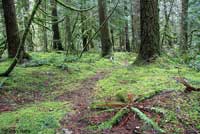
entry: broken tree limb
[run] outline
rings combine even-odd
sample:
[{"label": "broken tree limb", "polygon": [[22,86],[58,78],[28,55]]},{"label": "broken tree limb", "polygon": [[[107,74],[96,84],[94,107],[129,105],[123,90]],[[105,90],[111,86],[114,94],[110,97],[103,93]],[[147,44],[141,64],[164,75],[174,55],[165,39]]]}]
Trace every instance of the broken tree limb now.
[{"label": "broken tree limb", "polygon": [[45,26],[42,24],[41,24],[38,22],[34,20],[33,19],[33,23],[46,29],[47,30],[51,31],[51,29],[46,26]]},{"label": "broken tree limb", "polygon": [[185,92],[198,91],[200,91],[200,88],[196,88],[189,84],[187,80],[185,78],[181,77],[174,77],[175,80],[180,83],[184,85],[185,87]]}]

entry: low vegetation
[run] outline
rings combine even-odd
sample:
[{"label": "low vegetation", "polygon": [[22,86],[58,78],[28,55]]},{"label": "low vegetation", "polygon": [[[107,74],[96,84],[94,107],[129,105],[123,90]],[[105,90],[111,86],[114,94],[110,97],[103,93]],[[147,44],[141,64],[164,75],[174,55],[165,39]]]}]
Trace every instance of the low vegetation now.
[{"label": "low vegetation", "polygon": [[[196,87],[199,87],[200,83],[199,79],[200,73],[199,73],[185,64],[179,64],[178,61],[170,60],[170,58],[159,58],[154,64],[143,66],[137,66],[132,64],[134,54],[124,53],[115,53],[112,59],[103,59],[94,53],[85,53],[82,59],[72,56],[66,58],[64,54],[60,53],[49,53],[44,55],[43,53],[31,53],[32,60],[20,65],[18,65],[11,75],[3,84],[0,91],[1,107],[2,112],[0,115],[0,132],[5,133],[10,133],[14,132],[19,133],[31,133],[33,134],[37,132],[44,133],[55,133],[56,130],[61,127],[59,122],[68,112],[72,111],[70,102],[55,99],[61,95],[75,90],[77,86],[81,85],[81,82],[99,71],[105,71],[109,72],[105,78],[97,82],[96,92],[93,96],[93,103],[113,102],[126,103],[129,101],[127,95],[131,94],[135,102],[143,102],[147,99],[154,99],[154,95],[160,95],[160,99],[165,94],[161,92],[174,92],[168,96],[169,98],[158,100],[150,105],[142,105],[148,107],[154,114],[150,117],[146,116],[144,111],[137,111],[140,110],[133,107],[132,110],[142,119],[155,126],[159,127],[153,123],[157,117],[153,116],[157,112],[160,116],[160,121],[156,123],[166,132],[181,133],[187,128],[200,130],[199,113],[200,109],[199,102],[199,92],[183,93],[184,89],[183,85],[174,79],[176,77],[183,77],[187,79],[189,83]],[[123,122],[124,116],[127,112],[120,112],[106,123],[97,125],[97,127],[102,129],[111,128],[118,125],[120,120]],[[1,63],[0,71],[4,70],[10,62],[9,58]],[[144,122],[143,131],[148,130]]]}]

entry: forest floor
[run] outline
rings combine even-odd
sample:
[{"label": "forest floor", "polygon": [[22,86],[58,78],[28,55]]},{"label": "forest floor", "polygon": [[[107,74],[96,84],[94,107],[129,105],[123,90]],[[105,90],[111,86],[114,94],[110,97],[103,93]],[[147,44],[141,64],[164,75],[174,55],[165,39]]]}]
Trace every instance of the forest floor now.
[{"label": "forest floor", "polygon": [[[141,120],[137,114],[133,112],[129,112],[117,120],[117,122],[110,126],[111,121],[117,112],[116,109],[97,109],[93,108],[93,104],[106,102],[111,103],[113,102],[128,103],[128,94],[132,96],[134,100],[142,100],[137,103],[130,104],[138,108],[168,134],[198,134],[200,130],[200,92],[183,93],[184,86],[174,80],[174,77],[185,77],[194,87],[200,87],[200,73],[190,68],[186,65],[178,63],[179,59],[167,57],[160,58],[154,63],[150,65],[140,66],[131,65],[135,58],[135,54],[123,53],[116,53],[113,55],[114,59],[102,59],[98,54],[92,53],[85,54],[82,59],[72,56],[67,57],[61,53],[31,53],[32,60],[21,65],[18,65],[9,78],[1,78],[1,81],[5,81],[0,89],[0,134],[10,134],[14,133],[21,134],[55,134],[53,133],[62,134],[90,134],[94,133],[98,134],[102,133],[109,134],[149,134],[160,133],[146,121]],[[2,72],[10,64],[11,60],[7,59],[0,63],[0,71]]]}]

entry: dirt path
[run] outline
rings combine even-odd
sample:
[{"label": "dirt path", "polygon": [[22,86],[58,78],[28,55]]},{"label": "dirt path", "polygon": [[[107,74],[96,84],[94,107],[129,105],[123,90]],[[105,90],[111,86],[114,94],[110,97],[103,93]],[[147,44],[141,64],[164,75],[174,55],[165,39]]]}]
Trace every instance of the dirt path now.
[{"label": "dirt path", "polygon": [[[137,115],[132,113],[128,115],[129,119],[125,125],[121,125],[124,123],[122,122],[110,129],[100,131],[88,130],[87,127],[91,124],[98,124],[108,119],[114,115],[114,113],[103,113],[102,115],[98,116],[95,115],[95,111],[90,111],[89,106],[92,101],[92,97],[94,93],[96,86],[96,84],[99,80],[104,79],[107,74],[106,72],[98,72],[93,76],[85,80],[74,90],[70,92],[67,92],[62,95],[57,97],[56,100],[63,101],[68,101],[72,103],[73,104],[72,108],[73,112],[69,113],[60,121],[61,127],[57,132],[57,134],[131,134],[136,133],[134,134],[139,134],[144,133],[141,131],[143,124],[143,122],[136,116]],[[173,97],[177,97],[177,93],[173,91],[167,91],[159,94],[138,104],[142,106],[143,107],[150,107],[162,105],[163,106],[167,105]],[[142,111],[149,117],[156,117],[156,122],[160,122],[162,116],[158,114],[147,111]],[[145,134],[153,134],[157,132],[153,129],[150,129],[146,131],[145,130]],[[185,134],[193,133],[192,129],[185,128]],[[126,116],[122,120],[126,120]]]},{"label": "dirt path", "polygon": [[88,124],[83,118],[89,114],[90,113],[89,106],[93,92],[96,86],[97,81],[101,80],[102,79],[106,76],[107,73],[103,72],[97,72],[96,75],[93,76],[83,81],[77,89],[71,92],[69,92],[60,96],[57,98],[55,99],[68,101],[72,102],[73,106],[72,107],[74,111],[73,113],[68,113],[60,122],[62,126],[62,130],[58,130],[62,132],[57,133],[59,134],[84,134],[91,133],[87,131],[89,130],[84,129],[86,128]]}]

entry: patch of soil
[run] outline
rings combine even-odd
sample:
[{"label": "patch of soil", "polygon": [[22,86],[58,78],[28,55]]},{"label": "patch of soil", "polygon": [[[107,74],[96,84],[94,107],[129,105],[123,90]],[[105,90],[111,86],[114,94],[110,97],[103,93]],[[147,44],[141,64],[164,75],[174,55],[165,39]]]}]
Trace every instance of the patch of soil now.
[{"label": "patch of soil", "polygon": [[[176,117],[179,123],[175,126],[172,126],[178,128],[176,129],[181,129],[183,130],[182,134],[199,134],[200,132],[200,130],[196,129],[193,125],[195,125],[195,122],[192,123],[194,124],[190,124],[190,125],[185,122],[184,119],[185,118],[184,115],[181,115],[181,109],[178,107],[176,106],[178,105],[176,101],[177,100],[185,100],[189,99],[188,96],[190,94],[183,92],[171,90],[167,91],[164,91],[158,94],[153,97],[142,102],[143,103],[140,103],[146,107],[161,107],[165,109],[171,110],[176,113]],[[165,124],[165,128],[168,125],[170,124]],[[167,132],[170,133],[175,133],[173,132]],[[192,119],[188,119],[186,120],[190,120]],[[175,130],[174,128],[171,129]]]},{"label": "patch of soil", "polygon": [[14,110],[14,106],[10,105],[11,104],[0,103],[0,113],[9,111],[13,111]]},{"label": "patch of soil", "polygon": [[[76,90],[69,93],[64,94],[56,98],[59,100],[65,100],[70,101],[74,104],[73,108],[76,112],[67,114],[60,122],[63,128],[56,134],[158,134],[153,128],[149,126],[139,119],[135,113],[129,113],[123,117],[119,123],[111,129],[101,130],[103,131],[93,130],[89,130],[86,128],[90,125],[97,125],[105,121],[110,119],[114,116],[115,112],[107,112],[97,113],[97,111],[91,111],[89,108],[90,100],[91,102],[92,91],[95,87],[96,82],[101,79],[105,78],[105,73],[100,72],[94,76],[82,82],[82,84]],[[137,107],[150,118],[154,119],[156,123],[160,123],[163,117],[164,116],[152,111],[146,110],[145,111],[145,107],[149,107],[148,108],[156,106],[161,106],[168,109],[172,107],[172,101],[179,96],[179,98],[184,98],[185,94],[181,92],[171,91],[164,91],[148,99],[143,101],[135,104],[136,108]],[[188,134],[198,134],[196,131],[189,128],[180,123],[177,127],[177,129],[181,127],[184,131],[181,133]],[[166,132],[169,133],[174,133],[172,132]]]},{"label": "patch of soil", "polygon": [[[120,123],[112,128],[111,130],[106,130],[108,131],[104,130],[103,133],[104,134],[139,134],[141,133],[140,129],[141,127],[139,126],[142,126],[142,121],[140,121],[134,113],[129,113],[127,116],[123,117]],[[126,121],[127,119],[127,123]]]},{"label": "patch of soil", "polygon": [[[74,112],[68,113],[60,122],[62,126],[63,127],[59,130],[58,130],[57,134],[101,134],[99,133],[106,134],[140,134],[142,133],[141,128],[143,126],[143,122],[133,113],[129,113],[128,115],[128,119],[127,120],[127,116],[123,117],[121,122],[117,125],[110,129],[99,131],[89,130],[86,128],[90,125],[100,124],[100,123],[105,121],[109,119],[114,116],[115,112],[104,112],[100,114],[96,115],[96,111],[91,111],[91,109],[89,109],[90,102],[92,101],[91,98],[93,92],[96,86],[97,81],[101,80],[105,77],[106,73],[102,72],[98,72],[96,75],[89,78],[83,81],[77,89],[70,92],[67,92],[55,98],[56,100],[63,101],[68,101],[72,102]],[[154,117],[154,114],[150,112],[144,111],[143,111],[146,115],[150,117]],[[155,133],[155,132],[152,128],[145,132],[151,134]],[[146,102],[139,104],[143,107],[150,104],[148,103],[150,102]],[[157,119],[158,123],[161,117],[157,115],[158,121]]]},{"label": "patch of soil", "polygon": [[[37,90],[31,91],[17,88],[13,88],[11,89],[5,85],[5,87],[4,85],[0,91],[0,112],[5,112],[12,111],[16,109],[16,107],[29,103],[34,102],[43,101],[45,98],[44,92]],[[31,76],[37,78],[41,78],[38,76],[42,76],[50,78],[49,79],[45,81],[43,82],[45,83],[34,83],[36,82],[31,83],[27,83],[29,86],[36,85],[42,84],[40,85],[48,88],[49,84],[53,80],[53,76],[56,74],[49,72],[32,72]]]},{"label": "patch of soil", "polygon": [[182,94],[181,92],[177,92],[173,90],[165,90],[167,91],[163,91],[159,93],[154,96],[152,96],[152,97],[141,102],[139,103],[142,105],[148,107],[152,107],[156,105],[156,106],[160,105],[158,106],[164,106],[162,105],[167,103],[166,102],[171,100],[171,99],[175,97],[173,96],[178,96]]},{"label": "patch of soil", "polygon": [[[97,111],[91,111],[91,109],[89,109],[90,102],[92,101],[91,97],[96,86],[97,81],[98,81],[104,78],[106,74],[105,72],[98,72],[97,74],[83,81],[77,89],[70,92],[67,92],[55,98],[56,100],[63,101],[68,101],[72,102],[74,112],[68,113],[60,122],[62,126],[63,127],[59,130],[58,130],[57,134],[101,134],[99,133],[106,134],[140,134],[142,133],[141,128],[143,126],[143,122],[133,113],[129,113],[128,116],[123,116],[122,121],[111,129],[101,130],[103,131],[95,130],[89,130],[86,128],[90,125],[97,125],[109,119],[114,116],[115,112],[104,112],[100,114],[97,114]],[[143,111],[146,115],[150,117],[150,118],[155,116],[152,112]],[[152,134],[156,132],[152,129],[147,129],[149,130],[145,132]],[[146,101],[145,103],[139,104],[143,106],[148,105]],[[157,115],[158,122],[161,117]]]},{"label": "patch of soil", "polygon": [[[25,92],[17,90],[12,89],[14,90],[10,92],[5,91],[1,91],[0,94],[0,112],[6,112],[15,110],[17,106],[29,103],[38,101],[42,101],[43,99],[42,95],[40,91],[31,91],[33,92],[29,91]],[[2,90],[4,90],[3,88]]]},{"label": "patch of soil", "polygon": [[[62,126],[62,130],[59,131],[65,130],[66,132],[66,129],[73,132],[73,134],[89,134],[94,133],[94,131],[90,132],[85,128],[87,127],[89,123],[87,119],[86,118],[91,112],[89,108],[89,107],[91,100],[92,95],[95,90],[96,84],[97,82],[105,77],[107,73],[103,72],[97,72],[96,75],[93,76],[83,81],[78,88],[70,92],[67,92],[62,95],[55,98],[56,100],[63,101],[68,101],[72,102],[73,106],[73,111],[75,112],[69,113],[60,121],[60,122]],[[67,134],[67,132],[65,133]]]}]

